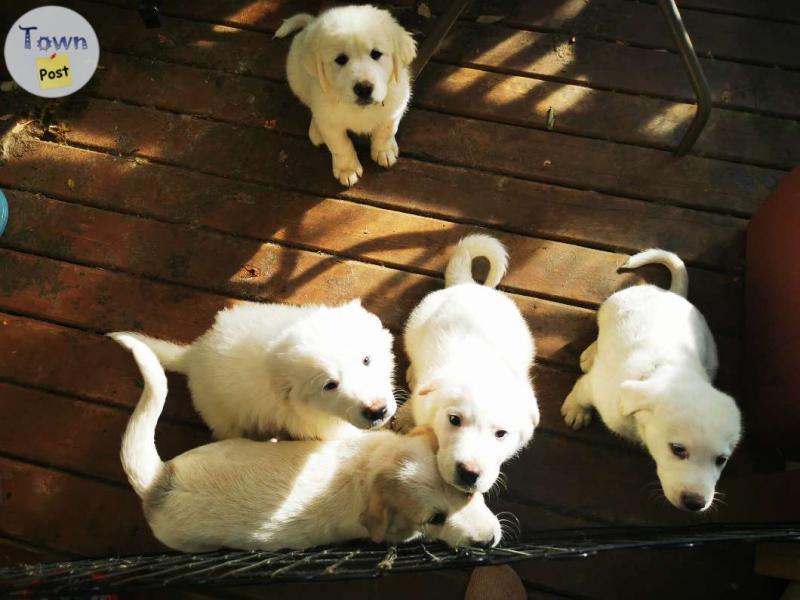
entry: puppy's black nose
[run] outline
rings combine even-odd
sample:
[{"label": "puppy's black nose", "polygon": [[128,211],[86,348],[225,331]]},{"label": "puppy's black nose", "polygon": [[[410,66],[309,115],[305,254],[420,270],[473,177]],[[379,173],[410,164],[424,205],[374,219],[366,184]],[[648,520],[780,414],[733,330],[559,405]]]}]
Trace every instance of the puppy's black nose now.
[{"label": "puppy's black nose", "polygon": [[362,409],[362,415],[365,419],[374,423],[383,420],[387,415],[388,411],[387,407],[385,405],[375,408],[369,407]]},{"label": "puppy's black nose", "polygon": [[684,506],[687,510],[694,511],[698,511],[702,510],[705,506],[705,499],[701,496],[695,494],[687,493],[683,493],[681,496],[681,501]]},{"label": "puppy's black nose", "polygon": [[492,537],[487,540],[476,541],[472,541],[471,545],[483,548],[492,548],[495,544],[496,539],[493,533]]},{"label": "puppy's black nose", "polygon": [[374,88],[373,84],[365,81],[354,84],[353,90],[356,96],[360,99],[365,100],[371,98]]},{"label": "puppy's black nose", "polygon": [[456,468],[457,481],[460,485],[469,486],[474,486],[480,474],[480,473],[476,468],[471,465],[467,465],[463,463],[457,463]]}]

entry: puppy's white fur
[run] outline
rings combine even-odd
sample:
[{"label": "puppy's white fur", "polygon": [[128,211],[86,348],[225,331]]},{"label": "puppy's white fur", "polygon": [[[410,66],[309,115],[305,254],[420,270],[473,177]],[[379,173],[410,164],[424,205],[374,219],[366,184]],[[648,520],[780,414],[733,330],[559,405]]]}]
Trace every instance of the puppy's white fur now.
[{"label": "puppy's white fur", "polygon": [[[406,325],[404,341],[411,364],[407,375],[412,395],[403,412],[406,419],[410,411],[414,423],[433,427],[440,444],[438,463],[443,477],[451,484],[466,490],[487,491],[497,478],[501,464],[528,443],[539,420],[539,410],[529,376],[534,356],[534,342],[527,325],[513,301],[495,289],[506,271],[507,259],[504,247],[495,239],[485,235],[471,235],[460,241],[446,269],[445,289],[430,294],[415,308]],[[471,275],[472,262],[475,257],[486,257],[491,266],[485,285],[476,284]],[[458,472],[466,470],[478,475],[474,483]]]},{"label": "puppy's white fur", "polygon": [[652,262],[668,266],[672,276],[671,290],[664,290],[652,285],[633,286],[615,293],[604,302],[598,314],[599,336],[581,357],[581,367],[586,374],[578,381],[562,406],[562,412],[568,425],[578,428],[590,422],[592,406],[612,431],[644,445],[655,460],[663,492],[672,505],[685,510],[705,510],[713,502],[715,486],[725,463],[737,444],[741,434],[741,417],[734,400],[712,386],[718,365],[716,348],[712,335],[702,314],[685,299],[688,289],[688,273],[679,257],[663,250],[651,249],[631,257],[622,268],[635,268]]},{"label": "puppy's white fur", "polygon": [[[399,152],[395,135],[410,98],[410,80],[408,67],[416,55],[416,46],[412,37],[387,11],[370,6],[345,6],[324,11],[316,18],[308,14],[299,14],[287,19],[274,35],[281,38],[302,29],[292,42],[287,61],[287,76],[292,92],[313,112],[308,135],[315,147],[325,143],[331,153],[334,177],[347,186],[354,185],[364,173],[347,131],[371,136],[371,158],[381,166],[388,168],[396,162]],[[372,85],[372,94],[367,98],[360,98],[355,91],[355,85]]]},{"label": "puppy's white fur", "polygon": [[219,547],[268,550],[307,547],[369,537],[375,541],[403,542],[422,535],[443,540],[452,545],[494,545],[500,541],[501,527],[479,494],[465,495],[443,482],[435,463],[436,438],[429,429],[415,432],[419,435],[401,436],[385,430],[349,439],[323,442],[258,442],[240,439],[212,443],[187,452],[165,463],[160,460],[154,441],[155,430],[168,391],[164,371],[150,348],[131,335],[111,334],[122,345],[132,351],[143,376],[145,387],[122,440],[121,460],[132,487],[142,499],[145,515],[156,537],[170,548],[188,552],[210,551]]},{"label": "puppy's white fur", "polygon": [[[376,316],[365,310],[357,300],[340,306],[294,306],[278,304],[244,304],[219,312],[212,327],[188,347],[132,333],[155,351],[165,368],[186,374],[195,407],[219,439],[238,437],[266,438],[275,435],[286,435],[295,439],[335,439],[357,435],[359,430],[383,425],[395,412],[396,404],[393,394],[393,369],[392,337]],[[379,411],[383,408],[386,414],[378,419],[366,418],[370,411]]]}]

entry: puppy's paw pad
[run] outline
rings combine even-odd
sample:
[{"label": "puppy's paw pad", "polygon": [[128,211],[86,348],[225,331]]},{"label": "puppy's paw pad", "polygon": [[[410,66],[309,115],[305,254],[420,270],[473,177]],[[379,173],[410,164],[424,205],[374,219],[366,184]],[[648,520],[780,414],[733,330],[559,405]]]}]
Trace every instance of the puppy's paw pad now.
[{"label": "puppy's paw pad", "polygon": [[341,184],[349,187],[355,185],[359,179],[363,174],[363,167],[357,160],[354,164],[348,164],[344,166],[338,164],[334,165],[333,172],[334,176]]},{"label": "puppy's paw pad", "polygon": [[562,406],[561,411],[566,425],[576,430],[584,427],[590,424],[592,417],[592,413],[591,409],[582,407],[576,403],[566,401]]},{"label": "puppy's paw pad", "polygon": [[399,155],[399,149],[396,142],[392,140],[387,147],[377,147],[373,146],[371,149],[371,156],[372,160],[382,167],[389,168],[395,164]]},{"label": "puppy's paw pad", "polygon": [[380,166],[385,168],[389,168],[395,164],[397,160],[397,154],[390,150],[380,151],[373,155],[373,160]]}]

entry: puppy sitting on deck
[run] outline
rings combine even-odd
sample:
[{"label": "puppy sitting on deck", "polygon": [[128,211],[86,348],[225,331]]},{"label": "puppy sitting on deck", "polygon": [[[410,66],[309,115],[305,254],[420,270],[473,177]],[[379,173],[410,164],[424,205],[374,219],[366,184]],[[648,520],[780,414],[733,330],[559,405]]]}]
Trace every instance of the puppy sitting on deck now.
[{"label": "puppy sitting on deck", "polygon": [[308,14],[299,14],[287,19],[277,31],[275,37],[282,38],[302,29],[292,42],[287,61],[287,76],[292,92],[313,112],[308,135],[315,147],[325,143],[331,153],[334,177],[347,186],[353,186],[364,173],[347,131],[371,137],[371,158],[381,166],[388,168],[396,162],[399,152],[395,135],[410,98],[410,78],[408,68],[416,55],[415,42],[409,33],[399,25],[387,11],[365,5],[334,8],[323,12],[316,18]]},{"label": "puppy sitting on deck", "polygon": [[443,482],[435,463],[436,439],[430,430],[420,429],[405,437],[385,430],[345,440],[322,442],[258,442],[240,439],[222,441],[195,448],[165,463],[159,458],[154,439],[157,422],[167,395],[167,380],[158,359],[147,346],[131,335],[111,334],[122,345],[131,350],[145,380],[142,394],[122,439],[121,460],[130,483],[143,502],[144,513],[156,537],[167,546],[185,552],[210,551],[222,547],[250,550],[298,549],[368,537],[375,541],[403,542],[421,535],[441,539],[451,545],[496,545],[502,534],[497,518],[488,510],[480,494],[464,494]]},{"label": "puppy sitting on deck", "polygon": [[[533,339],[525,321],[513,301],[495,289],[506,271],[507,259],[504,247],[495,239],[485,235],[470,235],[459,242],[446,268],[444,289],[429,294],[413,311],[406,326],[404,342],[411,363],[407,378],[412,394],[399,420],[432,427],[441,443],[437,458],[442,476],[451,484],[467,491],[488,491],[498,477],[501,464],[528,444],[539,421],[539,410],[529,376],[534,356]],[[471,269],[473,258],[486,257],[491,265],[485,285],[473,281]]]},{"label": "puppy sitting on deck", "polygon": [[264,439],[277,435],[287,435],[294,439],[336,439],[357,435],[359,430],[382,426],[393,416],[396,406],[393,391],[394,358],[392,351],[392,337],[377,317],[363,308],[358,300],[339,306],[295,306],[279,304],[245,304],[218,312],[213,327],[191,344],[186,346],[131,333],[150,347],[166,369],[186,374],[194,405],[218,439],[241,437]]},{"label": "puppy sitting on deck", "polygon": [[687,299],[688,275],[684,263],[674,253],[653,249],[632,256],[622,268],[630,269],[653,263],[664,264],[671,271],[672,283],[669,291],[650,285],[633,286],[615,293],[604,302],[598,313],[599,338],[585,350],[581,357],[581,368],[586,374],[580,378],[562,406],[562,413],[567,424],[577,429],[589,423],[593,406],[611,431],[644,445],[655,461],[664,495],[675,507],[690,511],[703,511],[713,502],[716,483],[741,434],[740,413],[733,399],[711,386],[718,366],[715,343],[704,317]]}]

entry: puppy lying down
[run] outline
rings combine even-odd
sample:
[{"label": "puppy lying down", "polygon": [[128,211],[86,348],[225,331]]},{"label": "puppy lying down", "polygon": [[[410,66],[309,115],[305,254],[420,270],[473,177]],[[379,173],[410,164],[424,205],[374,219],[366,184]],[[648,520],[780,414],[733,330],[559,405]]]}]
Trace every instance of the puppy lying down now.
[{"label": "puppy lying down", "polygon": [[186,374],[195,407],[218,439],[241,437],[263,439],[284,434],[294,439],[336,439],[357,435],[361,430],[381,426],[393,416],[396,406],[393,391],[394,360],[391,335],[376,316],[364,309],[357,300],[340,306],[294,306],[278,304],[244,304],[219,312],[212,328],[188,346],[131,333],[151,348],[166,369]]},{"label": "puppy lying down", "polygon": [[[488,491],[498,477],[501,464],[520,450],[528,443],[539,420],[539,410],[529,376],[534,356],[534,342],[526,323],[513,301],[496,289],[507,268],[507,257],[503,245],[492,237],[478,234],[469,236],[459,242],[446,268],[444,289],[428,294],[413,311],[406,325],[404,342],[411,363],[407,378],[412,395],[398,420],[432,427],[441,445],[437,457],[442,476],[450,483],[466,491]],[[491,265],[485,285],[473,281],[471,269],[473,258],[486,257]]]},{"label": "puppy lying down", "polygon": [[651,263],[664,264],[672,274],[671,289],[666,290],[650,285],[633,286],[615,293],[602,304],[598,314],[599,336],[581,355],[581,367],[584,372],[561,407],[567,424],[577,429],[589,423],[593,407],[612,431],[644,445],[655,461],[664,495],[675,507],[690,511],[706,510],[714,499],[716,483],[741,434],[740,412],[732,398],[714,388],[712,382],[718,366],[716,348],[712,335],[702,314],[687,300],[688,274],[683,262],[674,253],[653,249],[632,256],[623,267],[631,269]]},{"label": "puppy lying down", "polygon": [[410,34],[397,23],[388,11],[364,4],[327,9],[317,17],[303,13],[287,19],[274,35],[280,39],[302,29],[292,42],[287,61],[287,76],[292,92],[313,112],[308,134],[313,145],[318,146],[324,143],[332,155],[333,176],[344,185],[353,186],[364,173],[347,131],[371,137],[371,158],[382,167],[391,167],[400,155],[395,135],[410,98],[410,79],[408,67],[416,55],[416,45]]},{"label": "puppy lying down", "polygon": [[432,432],[421,429],[405,437],[385,430],[345,440],[322,442],[260,442],[238,439],[215,442],[189,451],[167,462],[161,462],[154,441],[155,429],[167,395],[167,380],[158,359],[145,344],[128,334],[111,334],[120,344],[131,350],[144,378],[144,389],[122,439],[121,460],[131,485],[142,500],[145,516],[156,537],[168,547],[187,552],[201,552],[221,548],[276,550],[283,548],[297,549],[367,537],[375,541],[402,542],[421,536],[441,539],[451,545],[496,545],[502,536],[498,520],[485,505],[481,494],[465,494],[446,484],[440,476],[435,462],[436,440]]}]

